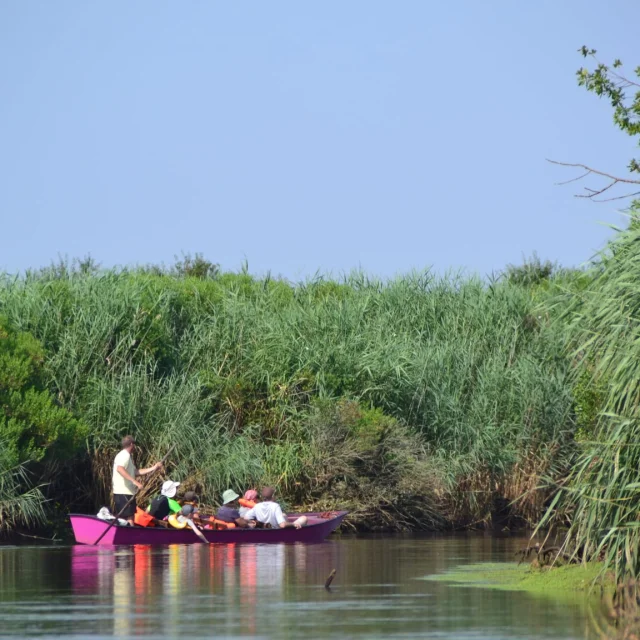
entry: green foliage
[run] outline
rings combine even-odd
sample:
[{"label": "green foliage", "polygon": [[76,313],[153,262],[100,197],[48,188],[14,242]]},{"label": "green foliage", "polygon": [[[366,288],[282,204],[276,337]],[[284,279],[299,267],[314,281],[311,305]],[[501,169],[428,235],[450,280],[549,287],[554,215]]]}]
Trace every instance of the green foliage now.
[{"label": "green foliage", "polygon": [[[41,383],[90,430],[89,443],[94,474],[93,497],[98,504],[107,499],[112,456],[123,433],[132,431],[143,445],[137,461],[140,466],[165,452],[170,442],[179,442],[173,473],[213,501],[227,484],[239,488],[265,481],[279,484],[284,501],[329,507],[338,504],[339,496],[378,496],[384,485],[379,468],[395,468],[397,486],[406,486],[406,496],[414,496],[418,488],[438,503],[439,517],[471,522],[488,518],[497,499],[512,499],[514,490],[506,479],[548,467],[551,454],[562,460],[572,446],[571,399],[562,335],[550,328],[529,287],[504,280],[489,285],[475,278],[437,277],[425,271],[383,282],[356,272],[337,282],[321,277],[296,285],[269,277],[256,279],[245,271],[202,278],[145,268],[87,272],[76,269],[5,280],[0,289],[0,305],[15,326],[39,339],[46,349]],[[361,478],[342,494],[315,481],[326,474],[312,450],[321,443],[312,416],[318,398],[340,403],[343,397],[355,402],[357,420],[339,422],[355,457],[342,464],[345,478]],[[397,498],[405,507],[398,522],[433,523],[435,516],[423,517],[413,498]],[[351,498],[369,506],[359,510],[362,523],[378,522],[391,507],[373,507],[370,499]],[[416,439],[419,465],[407,451],[405,434]],[[477,481],[490,476],[492,487],[480,501]],[[335,444],[324,450],[330,458],[339,458]],[[390,465],[392,458],[407,460],[406,468]],[[448,507],[455,492],[455,515]],[[368,483],[369,490],[352,489]]]},{"label": "green foliage", "polygon": [[[631,136],[640,135],[640,82],[635,81],[624,75],[621,70],[623,65],[619,58],[615,60],[611,66],[606,65],[598,61],[596,57],[596,50],[582,46],[580,52],[584,58],[591,57],[596,61],[596,67],[592,72],[585,68],[580,68],[577,72],[578,84],[599,96],[607,98],[614,110],[614,122],[621,130]],[[640,165],[637,158],[630,161],[628,168],[631,173],[640,173]],[[632,72],[640,81],[640,65]],[[632,96],[627,96],[627,90],[632,90]]]},{"label": "green foliage", "polygon": [[383,527],[388,529],[423,528],[438,529],[445,526],[446,522],[439,494],[442,478],[433,459],[427,454],[420,437],[395,419],[386,415],[379,408],[367,409],[356,401],[343,398],[336,400],[327,399],[315,401],[304,419],[304,434],[309,443],[305,465],[309,495],[305,498],[318,509],[333,508],[337,503],[349,509],[356,522],[362,522],[369,528]]},{"label": "green foliage", "polygon": [[[609,66],[599,61],[596,57],[596,50],[583,46],[579,51],[584,58],[590,57],[595,61],[596,65],[595,69],[580,68],[577,72],[578,84],[585,87],[589,91],[608,100],[613,108],[613,116],[614,122],[618,128],[629,136],[637,138],[637,144],[640,145],[640,67],[636,67],[633,73],[637,78],[624,74],[622,70],[623,64],[619,59],[614,60],[613,64]],[[602,176],[610,181],[604,188],[596,189],[589,188],[583,197],[593,198],[599,196],[618,184],[635,185],[636,190],[611,199],[632,198],[640,194],[636,187],[640,184],[640,159],[636,157],[629,160],[628,167],[631,177],[619,177],[582,165],[571,165],[581,167],[587,171],[586,175],[593,174]]]},{"label": "green foliage", "polygon": [[176,261],[172,271],[178,276],[202,279],[212,278],[216,277],[219,271],[219,266],[205,259],[202,254],[196,253],[193,257],[188,253],[183,255],[181,260],[176,256]]},{"label": "green foliage", "polygon": [[42,521],[44,517],[44,497],[39,488],[33,487],[31,481],[34,473],[45,474],[47,465],[73,456],[82,445],[87,435],[86,427],[72,416],[67,410],[57,405],[49,392],[43,388],[41,375],[45,354],[40,343],[29,333],[15,331],[4,318],[0,318],[0,531],[20,525],[32,525]]},{"label": "green foliage", "polygon": [[530,259],[525,259],[522,265],[508,265],[505,271],[505,278],[512,284],[528,287],[538,285],[549,280],[557,269],[557,265],[548,260],[542,262],[535,252]]},{"label": "green foliage", "polygon": [[573,393],[575,401],[576,425],[576,441],[589,441],[594,437],[600,417],[605,409],[605,396],[607,389],[606,383],[602,379],[595,380],[593,374],[593,368],[583,364],[573,389]]},{"label": "green foliage", "polygon": [[11,461],[12,456],[5,446],[5,442],[0,439],[0,534],[21,525],[28,526],[34,526],[43,522],[45,518],[45,499],[39,487],[31,487],[31,479],[23,465],[13,466]]},{"label": "green foliage", "polygon": [[612,569],[619,581],[628,575],[640,575],[640,529],[638,525],[638,512],[640,481],[640,386],[638,372],[640,353],[640,269],[640,226],[632,223],[627,230],[620,231],[603,253],[590,286],[561,304],[567,306],[562,320],[568,323],[575,356],[576,404],[580,433],[585,439],[565,486],[558,495],[557,510],[547,514],[570,522],[565,546],[585,560],[604,558],[604,571]]},{"label": "green foliage", "polygon": [[37,462],[58,457],[62,458],[72,456],[82,443],[87,434],[86,428],[67,411],[56,405],[48,391],[42,389],[40,377],[44,354],[41,346],[31,334],[12,331],[6,322],[0,318],[0,406],[2,410],[0,417],[0,438],[4,442],[5,464],[11,467],[28,462]]}]

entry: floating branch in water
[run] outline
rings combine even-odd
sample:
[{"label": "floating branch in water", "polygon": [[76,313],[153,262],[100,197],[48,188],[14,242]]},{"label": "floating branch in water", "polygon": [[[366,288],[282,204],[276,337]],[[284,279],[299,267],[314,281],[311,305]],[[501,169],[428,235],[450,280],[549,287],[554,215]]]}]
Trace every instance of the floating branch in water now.
[{"label": "floating branch in water", "polygon": [[325,589],[329,589],[332,582],[336,574],[336,569],[334,568],[329,575],[325,583]]}]

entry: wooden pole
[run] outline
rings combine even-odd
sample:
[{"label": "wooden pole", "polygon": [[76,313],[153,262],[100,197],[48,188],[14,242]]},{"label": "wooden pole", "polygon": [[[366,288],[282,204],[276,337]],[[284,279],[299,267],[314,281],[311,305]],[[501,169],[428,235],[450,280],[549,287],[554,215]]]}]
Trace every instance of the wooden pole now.
[{"label": "wooden pole", "polygon": [[[135,499],[136,495],[134,494],[131,498],[120,511],[115,517],[114,519],[93,544],[93,545],[97,545],[111,528],[115,524],[116,524],[120,516]],[[162,466],[169,456],[173,451],[177,445],[174,444],[160,462]]]}]

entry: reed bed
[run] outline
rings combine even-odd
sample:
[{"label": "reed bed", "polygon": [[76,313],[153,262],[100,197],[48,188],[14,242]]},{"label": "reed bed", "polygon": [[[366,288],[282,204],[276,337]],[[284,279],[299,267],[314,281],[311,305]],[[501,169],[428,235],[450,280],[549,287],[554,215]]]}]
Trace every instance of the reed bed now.
[{"label": "reed bed", "polygon": [[214,504],[228,485],[240,490],[266,481],[278,484],[282,501],[291,506],[328,509],[345,503],[357,513],[352,522],[363,527],[429,528],[490,522],[499,512],[524,523],[537,519],[549,494],[538,490],[537,478],[548,472],[562,473],[574,447],[573,402],[563,335],[537,312],[532,287],[504,280],[488,284],[473,277],[435,275],[423,271],[384,281],[356,272],[338,281],[321,277],[295,285],[279,280],[213,271],[202,279],[160,269],[118,270],[72,269],[67,266],[30,273],[21,279],[5,276],[0,287],[0,310],[18,330],[31,333],[44,345],[46,385],[57,401],[90,428],[85,454],[96,476],[93,493],[94,506],[107,500],[111,458],[123,433],[133,432],[142,444],[140,465],[163,454],[171,443],[179,443],[171,472]]},{"label": "reed bed", "polygon": [[563,312],[558,315],[571,337],[574,383],[582,411],[578,413],[580,431],[579,448],[570,474],[542,523],[569,524],[564,549],[584,561],[603,559],[603,572],[613,571],[619,584],[640,576],[640,382],[639,372],[640,351],[640,224],[635,213],[628,229],[621,230],[600,257],[593,269],[594,276],[589,286],[578,293],[573,292],[557,302]]}]

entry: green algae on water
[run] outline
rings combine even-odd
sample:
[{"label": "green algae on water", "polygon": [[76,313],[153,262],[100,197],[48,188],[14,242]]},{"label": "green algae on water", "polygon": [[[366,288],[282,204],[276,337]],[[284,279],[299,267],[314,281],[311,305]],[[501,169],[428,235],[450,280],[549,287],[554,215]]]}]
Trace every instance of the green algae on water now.
[{"label": "green algae on water", "polygon": [[535,569],[528,565],[518,565],[514,563],[477,563],[457,567],[444,573],[425,576],[419,579],[451,583],[457,586],[461,586],[518,591],[551,595],[588,593],[594,586],[598,587],[598,581],[603,566],[599,563],[592,563],[585,565],[569,565],[547,568]]}]

